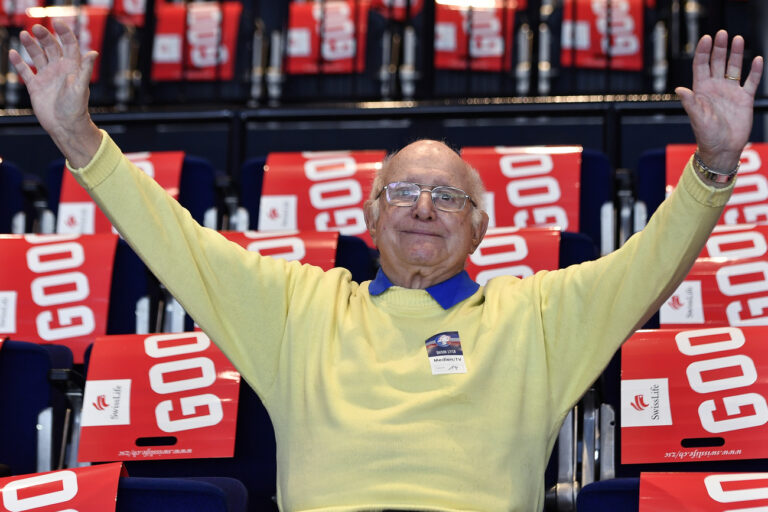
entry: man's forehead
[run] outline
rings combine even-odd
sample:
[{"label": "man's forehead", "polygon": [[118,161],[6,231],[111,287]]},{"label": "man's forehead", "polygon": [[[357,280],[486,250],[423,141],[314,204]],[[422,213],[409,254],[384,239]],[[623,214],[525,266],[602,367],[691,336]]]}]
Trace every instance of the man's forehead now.
[{"label": "man's forehead", "polygon": [[423,140],[411,144],[402,149],[391,161],[392,169],[392,175],[404,180],[408,175],[431,176],[449,178],[454,177],[462,181],[465,176],[467,165],[460,156],[447,146],[439,141]]}]

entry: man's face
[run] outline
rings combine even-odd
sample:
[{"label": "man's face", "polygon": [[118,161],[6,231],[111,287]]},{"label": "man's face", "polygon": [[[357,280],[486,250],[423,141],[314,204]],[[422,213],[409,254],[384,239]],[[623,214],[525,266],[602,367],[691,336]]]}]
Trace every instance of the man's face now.
[{"label": "man's face", "polygon": [[[396,281],[399,273],[417,273],[428,278],[426,287],[451,277],[463,269],[467,256],[472,253],[480,242],[487,226],[487,216],[483,213],[483,222],[472,225],[472,207],[469,200],[460,212],[448,212],[436,209],[429,192],[423,191],[414,206],[396,206],[388,204],[384,193],[377,199],[379,206],[379,218],[374,222],[368,208],[366,212],[371,234],[379,250],[383,270],[396,284],[405,285]],[[458,188],[467,191],[470,186],[464,163],[451,149],[436,141],[419,141],[403,149],[390,163],[391,172],[385,181],[385,185],[399,180],[433,186],[444,185]]]}]

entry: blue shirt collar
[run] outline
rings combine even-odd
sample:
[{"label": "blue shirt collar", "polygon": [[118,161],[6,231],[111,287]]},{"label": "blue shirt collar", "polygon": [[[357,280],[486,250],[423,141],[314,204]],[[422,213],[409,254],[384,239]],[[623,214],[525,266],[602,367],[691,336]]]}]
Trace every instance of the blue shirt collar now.
[{"label": "blue shirt collar", "polygon": [[[462,271],[451,278],[425,289],[435,301],[444,309],[448,309],[474,294],[479,289],[479,285],[471,279],[466,271]],[[375,278],[369,285],[369,293],[375,296],[379,295],[394,285],[381,269],[379,269]]]}]

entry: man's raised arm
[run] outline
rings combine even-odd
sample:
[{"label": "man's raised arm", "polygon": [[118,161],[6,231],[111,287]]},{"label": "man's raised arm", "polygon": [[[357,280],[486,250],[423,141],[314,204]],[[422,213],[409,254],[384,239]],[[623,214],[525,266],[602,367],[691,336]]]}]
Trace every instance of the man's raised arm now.
[{"label": "man's raised arm", "polygon": [[20,41],[30,56],[37,71],[32,70],[17,51],[11,49],[9,59],[25,82],[36,118],[74,169],[83,167],[90,162],[100,146],[102,135],[88,114],[89,84],[95,59],[99,56],[94,50],[82,56],[76,36],[67,25],[54,20],[54,29],[61,41],[61,45],[50,32],[40,25],[33,25],[32,30],[34,38],[26,31],[21,32]]}]

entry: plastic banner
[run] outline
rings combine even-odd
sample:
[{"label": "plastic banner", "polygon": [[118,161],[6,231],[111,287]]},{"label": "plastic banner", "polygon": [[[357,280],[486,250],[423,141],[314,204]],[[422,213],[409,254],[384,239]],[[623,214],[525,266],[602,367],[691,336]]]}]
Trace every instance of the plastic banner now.
[{"label": "plastic banner", "polygon": [[262,255],[292,261],[296,260],[306,264],[318,266],[324,270],[328,270],[334,267],[338,242],[338,232],[301,232],[297,231],[271,232],[245,231],[247,232],[221,231],[223,236],[250,251],[255,251]]},{"label": "plastic banner", "polygon": [[660,323],[662,327],[689,327],[693,325],[721,326],[768,325],[768,229],[768,225],[742,225],[722,226],[716,227],[688,275],[671,296],[660,308]]},{"label": "plastic banner", "polygon": [[71,349],[76,363],[82,363],[84,350],[99,336],[106,332],[112,272],[117,236],[110,234],[84,236],[72,235],[0,235],[0,251],[3,255],[3,264],[0,268],[0,335],[6,335],[15,339],[41,343],[49,342],[64,345]]},{"label": "plastic banner", "polygon": [[434,63],[436,69],[487,71],[511,71],[512,45],[514,29],[515,3],[496,0],[491,8],[486,6],[469,8],[464,6],[439,3],[435,5]]},{"label": "plastic banner", "polygon": [[[81,234],[105,233],[114,232],[111,224],[104,214],[100,211],[88,194],[76,181],[69,171],[65,167],[63,175],[57,219],[57,233],[76,233]],[[154,179],[174,198],[178,198],[181,175],[184,157],[184,152],[178,151],[127,153],[126,157],[140,169]]]},{"label": "plastic banner", "polygon": [[[96,6],[86,5],[77,7],[71,6],[35,7],[26,9],[26,18],[24,24],[24,28],[31,33],[31,29],[34,24],[41,24],[53,33],[53,21],[59,21],[68,25],[77,36],[80,43],[81,50],[83,54],[93,50],[103,54],[103,47],[107,16],[110,9]],[[90,83],[96,83],[99,79],[100,63],[101,59],[96,59]],[[33,65],[25,50],[22,49],[22,54],[30,65]]]},{"label": "plastic banner", "polygon": [[[733,193],[719,221],[720,224],[757,223],[768,223],[768,165],[763,166],[763,162],[768,162],[768,143],[752,143],[747,145],[741,155],[739,171]],[[671,191],[676,185],[685,166],[696,149],[696,144],[667,145],[666,158],[667,194]]]},{"label": "plastic banner", "polygon": [[106,512],[115,511],[119,478],[127,475],[121,462],[94,466],[82,467],[43,473],[0,478],[0,512],[19,512],[23,511],[46,512]]},{"label": "plastic banner", "polygon": [[768,394],[768,353],[765,349],[768,326],[724,327],[689,330],[640,330],[624,344],[621,353],[621,456],[623,464],[685,462],[764,458],[768,456],[768,446],[764,441],[768,432],[768,405],[765,398]]},{"label": "plastic banner", "polygon": [[240,375],[220,350],[201,332],[165,334],[110,336],[98,338],[93,346],[84,396],[80,447],[77,460],[84,462],[221,457],[232,457],[234,450]]},{"label": "plastic banner", "polygon": [[42,0],[23,0],[7,1],[0,2],[0,26],[9,27],[26,27],[28,22],[26,12],[29,8],[43,7],[44,3]]},{"label": "plastic banner", "polygon": [[337,231],[344,235],[358,236],[372,245],[364,219],[363,204],[368,198],[376,171],[380,168],[386,152],[377,150],[358,151],[332,151],[310,152],[269,153],[266,161],[259,212],[259,231],[287,230],[316,231]]},{"label": "plastic banner", "polygon": [[635,71],[643,71],[644,0],[564,0],[561,45],[561,64],[565,67],[590,68]]},{"label": "plastic banner", "polygon": [[232,80],[234,76],[238,32],[242,10],[242,3],[231,2],[194,2],[186,4],[160,3],[156,4],[156,16],[157,20],[153,47],[151,77],[157,81],[178,81],[182,80],[203,81]]},{"label": "plastic banner", "polygon": [[509,275],[523,278],[532,275],[541,270],[553,270],[559,268],[559,256],[560,232],[558,228],[490,228],[487,232],[482,242],[474,253],[469,256],[466,269],[472,279],[483,285],[494,276]]},{"label": "plastic banner", "polygon": [[541,226],[558,226],[564,230],[579,231],[580,182],[582,148],[578,146],[533,146],[529,147],[466,147],[461,150],[462,157],[480,173],[487,190],[485,201],[491,227],[513,226],[518,227]]},{"label": "plastic banner", "polygon": [[287,34],[286,63],[286,70],[288,74],[362,73],[365,69],[366,41],[370,3],[366,0],[329,0],[324,2],[290,3],[289,26]]},{"label": "plastic banner", "polygon": [[756,512],[768,510],[768,473],[640,473],[640,484],[639,512]]}]

